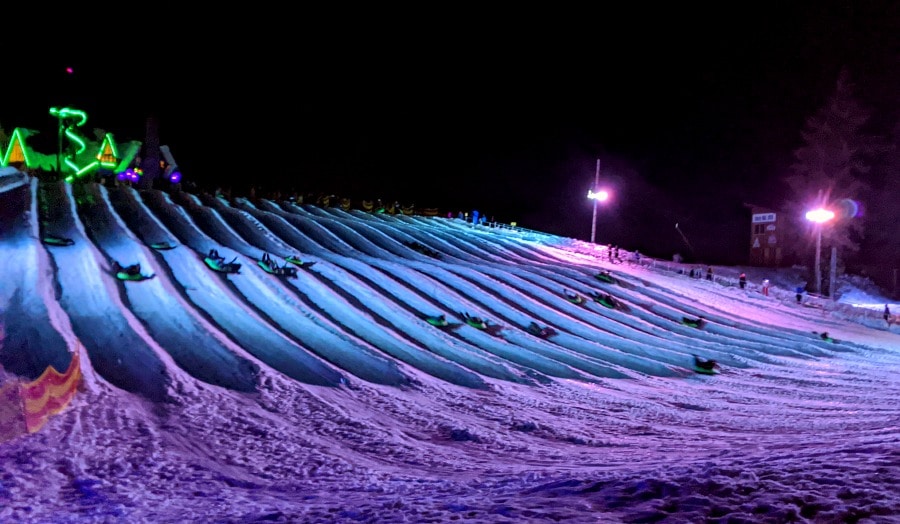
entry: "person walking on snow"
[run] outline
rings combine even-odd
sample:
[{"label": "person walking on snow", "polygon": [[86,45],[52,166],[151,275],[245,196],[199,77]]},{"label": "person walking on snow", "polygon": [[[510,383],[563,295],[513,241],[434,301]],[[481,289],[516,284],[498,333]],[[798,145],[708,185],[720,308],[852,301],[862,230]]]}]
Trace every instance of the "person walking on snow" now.
[{"label": "person walking on snow", "polygon": [[884,310],[883,317],[886,322],[888,327],[890,327],[892,323],[891,320],[891,313],[888,305],[886,304],[884,308]]},{"label": "person walking on snow", "polygon": [[739,283],[740,289],[745,289],[747,281],[747,278],[745,273],[741,273],[739,279]]},{"label": "person walking on snow", "polygon": [[762,292],[764,296],[768,296],[769,294],[769,285],[770,283],[768,279],[764,279],[762,283]]}]

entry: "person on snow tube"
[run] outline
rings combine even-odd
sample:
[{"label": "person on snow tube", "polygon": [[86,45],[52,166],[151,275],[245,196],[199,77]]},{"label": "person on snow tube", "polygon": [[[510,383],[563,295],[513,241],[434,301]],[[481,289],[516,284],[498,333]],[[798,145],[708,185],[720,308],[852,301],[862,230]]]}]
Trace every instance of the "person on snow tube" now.
[{"label": "person on snow tube", "polygon": [[682,317],[682,323],[685,325],[696,328],[701,329],[706,325],[706,319],[702,316],[697,317],[699,318],[694,319],[687,317]]},{"label": "person on snow tube", "polygon": [[135,276],[140,275],[141,270],[139,263],[134,264],[123,268],[117,261],[113,261],[112,266],[113,272],[117,274],[122,273],[129,276]]},{"label": "person on snow tube", "polygon": [[549,327],[542,327],[535,322],[531,322],[528,327],[528,331],[533,335],[537,336],[541,338],[547,338],[555,332]]},{"label": "person on snow tube", "polygon": [[706,360],[702,359],[696,355],[692,355],[694,358],[694,366],[696,371],[703,373],[711,373],[715,371],[719,366],[716,360],[710,359]]},{"label": "person on snow tube", "polygon": [[441,327],[449,325],[444,314],[434,316],[427,316],[426,320],[430,325]]},{"label": "person on snow tube", "polygon": [[603,270],[594,276],[596,277],[596,278],[602,281],[609,283],[613,283],[614,279],[611,274],[609,270]]},{"label": "person on snow tube", "polygon": [[566,299],[573,303],[578,304],[583,303],[583,298],[576,293],[570,293],[564,288],[563,293]]},{"label": "person on snow tube", "polygon": [[611,294],[607,293],[600,294],[602,293],[593,292],[592,297],[594,301],[611,309],[617,307],[617,301],[613,298]]},{"label": "person on snow tube", "polygon": [[466,321],[470,326],[475,327],[479,329],[485,329],[487,326],[487,324],[482,318],[470,316],[467,312],[463,314],[466,320]]},{"label": "person on snow tube", "polygon": [[828,332],[823,332],[818,336],[824,341],[832,343],[836,343],[837,341],[828,334]]}]

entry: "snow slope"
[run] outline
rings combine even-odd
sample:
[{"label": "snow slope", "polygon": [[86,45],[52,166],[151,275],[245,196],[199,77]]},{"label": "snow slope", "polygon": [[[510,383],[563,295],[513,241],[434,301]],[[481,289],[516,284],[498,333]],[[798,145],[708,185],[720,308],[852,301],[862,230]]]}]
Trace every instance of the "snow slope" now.
[{"label": "snow slope", "polygon": [[[0,444],[0,521],[7,522],[686,522],[900,522],[896,483],[900,480],[899,331],[879,317],[884,298],[846,288],[841,302],[794,302],[789,279],[777,280],[770,296],[733,285],[739,268],[717,268],[718,282],[691,279],[663,260],[643,266],[609,265],[603,247],[534,232],[475,227],[454,219],[378,215],[268,201],[227,203],[204,195],[39,183],[5,171],[0,190],[2,265],[2,378],[34,379],[48,364],[64,370],[72,350],[83,348],[84,384],[72,404],[37,433]],[[267,252],[279,262],[292,253],[316,264],[288,279],[267,273],[255,263]],[[202,260],[211,248],[242,263],[240,274],[216,274]],[[138,263],[153,280],[122,283],[111,272],[111,262]],[[721,373],[709,377],[692,371],[693,354],[720,361]],[[73,247],[43,246],[41,230],[74,239]],[[609,293],[620,305],[613,310],[589,299],[591,292]],[[545,340],[526,331],[531,321],[558,332]],[[446,329],[429,325],[424,316],[442,314],[452,323]],[[465,313],[488,321],[485,331],[465,324]],[[708,322],[702,330],[681,323],[700,315]],[[614,285],[594,278],[603,268],[613,272]],[[565,291],[588,298],[581,306],[567,301]],[[178,246],[163,252],[148,246],[164,240]],[[412,247],[418,242],[440,255],[431,257]]]}]

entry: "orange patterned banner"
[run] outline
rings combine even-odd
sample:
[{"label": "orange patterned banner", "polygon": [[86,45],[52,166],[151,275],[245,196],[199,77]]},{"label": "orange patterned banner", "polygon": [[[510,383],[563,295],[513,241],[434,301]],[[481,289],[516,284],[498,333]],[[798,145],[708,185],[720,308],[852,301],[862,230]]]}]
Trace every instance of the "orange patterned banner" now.
[{"label": "orange patterned banner", "polygon": [[76,393],[81,377],[79,361],[79,351],[75,350],[69,366],[65,373],[61,374],[50,365],[39,378],[34,381],[22,384],[18,390],[24,406],[25,425],[29,433],[33,433],[39,430],[47,421],[50,416],[58,413],[67,406]]}]

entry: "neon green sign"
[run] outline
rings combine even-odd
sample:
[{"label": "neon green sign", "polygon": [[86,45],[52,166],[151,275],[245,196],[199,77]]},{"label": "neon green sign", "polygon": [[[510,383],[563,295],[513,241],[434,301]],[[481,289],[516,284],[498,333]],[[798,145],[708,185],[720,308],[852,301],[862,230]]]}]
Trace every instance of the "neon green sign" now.
[{"label": "neon green sign", "polygon": [[66,166],[73,174],[64,179],[69,183],[75,178],[81,176],[98,166],[99,162],[96,160],[91,161],[82,166],[78,164],[77,157],[87,149],[86,141],[77,133],[76,128],[84,125],[87,120],[87,114],[83,111],[71,108],[61,108],[50,107],[50,114],[59,120],[60,134],[66,136],[70,143],[69,152],[63,160]]}]

